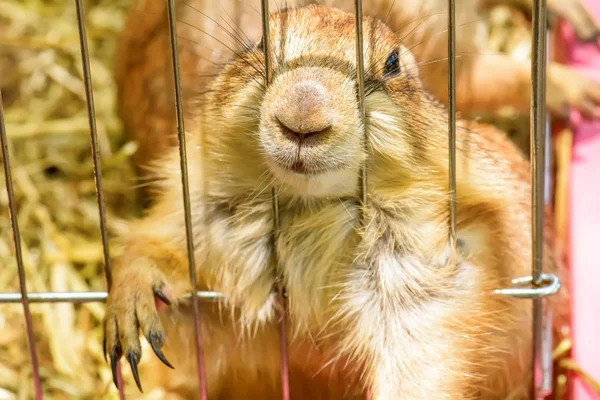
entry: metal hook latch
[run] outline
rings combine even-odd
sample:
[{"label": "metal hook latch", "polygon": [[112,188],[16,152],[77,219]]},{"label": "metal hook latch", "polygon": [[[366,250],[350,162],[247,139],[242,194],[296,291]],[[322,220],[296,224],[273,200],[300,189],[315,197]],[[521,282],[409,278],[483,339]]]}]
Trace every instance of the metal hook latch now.
[{"label": "metal hook latch", "polygon": [[[494,293],[516,298],[528,299],[541,298],[557,293],[561,286],[560,279],[555,274],[541,273],[541,284],[538,286],[530,287],[533,283],[533,277],[531,276],[519,277],[512,280],[512,284],[515,286],[523,286],[521,287],[516,287],[501,289],[496,289]],[[528,287],[522,287],[526,285],[531,285]]]}]

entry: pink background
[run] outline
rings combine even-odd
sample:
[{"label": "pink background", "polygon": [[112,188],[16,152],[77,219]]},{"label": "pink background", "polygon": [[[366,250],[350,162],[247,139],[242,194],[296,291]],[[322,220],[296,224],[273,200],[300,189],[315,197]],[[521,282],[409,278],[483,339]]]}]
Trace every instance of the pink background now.
[{"label": "pink background", "polygon": [[[570,220],[570,251],[569,260],[571,275],[571,289],[573,313],[572,319],[574,350],[573,354],[577,363],[596,380],[600,382],[600,313],[598,309],[600,305],[600,122],[584,122],[576,111],[572,115],[574,133],[570,182],[569,210]],[[600,51],[595,44],[584,44],[576,42],[571,28],[563,25],[559,32],[566,45],[566,62],[591,78],[600,81]],[[577,378],[574,385],[573,400],[594,400],[599,399],[581,379]],[[600,21],[600,0],[580,0],[597,21]]]}]

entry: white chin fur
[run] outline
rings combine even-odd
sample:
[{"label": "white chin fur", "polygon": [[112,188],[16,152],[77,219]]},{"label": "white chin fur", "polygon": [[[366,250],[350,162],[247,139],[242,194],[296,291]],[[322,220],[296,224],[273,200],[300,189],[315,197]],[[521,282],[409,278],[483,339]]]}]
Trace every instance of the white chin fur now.
[{"label": "white chin fur", "polygon": [[295,194],[304,197],[324,197],[333,196],[337,197],[344,196],[349,196],[355,194],[358,189],[358,171],[351,168],[347,168],[313,175],[308,175],[297,173],[284,169],[272,162],[268,162],[270,168],[275,177],[286,187],[286,191],[291,191]]}]

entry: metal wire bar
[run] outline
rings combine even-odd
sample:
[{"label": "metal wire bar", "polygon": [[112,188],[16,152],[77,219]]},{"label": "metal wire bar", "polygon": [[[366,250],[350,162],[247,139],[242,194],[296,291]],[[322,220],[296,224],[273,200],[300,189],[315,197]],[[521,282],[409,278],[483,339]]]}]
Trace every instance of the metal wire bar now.
[{"label": "metal wire bar", "polygon": [[2,154],[6,188],[8,199],[15,251],[21,295],[20,301],[23,307],[27,336],[31,359],[33,380],[36,400],[42,400],[42,390],[39,372],[39,365],[33,331],[32,319],[29,307],[29,302],[27,297],[26,278],[24,265],[22,255],[20,235],[17,218],[17,207],[15,199],[9,155],[7,134],[5,126],[2,95],[0,90],[0,138],[2,149]]},{"label": "metal wire bar", "polygon": [[267,86],[270,84],[272,71],[271,66],[270,41],[269,30],[269,9],[268,0],[261,0],[262,31],[263,49],[265,64],[265,85]]},{"label": "metal wire bar", "polygon": [[540,367],[540,380],[538,396],[544,398],[552,394],[553,388],[553,359],[552,355],[553,349],[553,329],[552,310],[542,298],[543,305],[541,326],[540,355],[539,363]]},{"label": "metal wire bar", "polygon": [[93,163],[94,178],[95,182],[101,232],[101,238],[103,250],[103,258],[108,289],[109,291],[112,283],[111,278],[109,248],[108,235],[104,197],[102,178],[101,163],[97,132],[93,91],[91,77],[91,73],[85,21],[85,17],[82,0],[75,0],[77,11],[77,17],[79,33],[80,45],[82,56],[82,65],[88,117],[89,122]]},{"label": "metal wire bar", "polygon": [[451,248],[454,248],[456,241],[456,91],[456,61],[455,57],[456,53],[455,9],[455,0],[448,0],[448,6],[449,10],[448,17],[448,113],[449,111],[448,120],[449,176],[450,200],[449,205],[450,214],[449,225],[449,237]]},{"label": "metal wire bar", "polygon": [[[551,166],[552,168],[552,118],[550,113],[546,109],[545,143],[545,160],[544,164],[545,178],[545,189],[544,193],[545,205],[547,207],[552,207],[552,198],[553,180]],[[547,28],[546,39],[546,62],[549,63],[554,59],[554,51],[552,44],[554,41],[554,32],[549,28]]]},{"label": "metal wire bar", "polygon": [[[538,361],[541,371],[538,396],[543,397],[549,396],[553,390],[553,361],[552,357],[553,345],[553,327],[552,310],[542,298],[541,322],[540,345],[540,356]],[[545,135],[544,168],[544,203],[545,207],[551,207],[551,192],[552,188],[551,165],[551,115],[546,111]],[[550,44],[551,40],[550,32],[546,32],[546,62],[550,62],[552,57],[552,53]],[[544,275],[542,271],[542,279]]]},{"label": "metal wire bar", "polygon": [[[363,36],[363,17],[362,0],[355,0],[355,25],[357,74],[358,102],[360,119],[364,132],[364,141],[363,148],[366,153],[368,150],[368,135],[366,127],[366,110],[364,84],[365,78]],[[360,182],[360,195],[362,206],[361,213],[364,213],[364,209],[367,205],[368,193],[367,168],[367,157],[366,157],[361,169]],[[365,400],[371,400],[370,390],[367,388],[365,395]]]},{"label": "metal wire bar", "polygon": [[[105,292],[35,292],[33,293],[27,293],[26,298],[29,303],[80,303],[105,302],[109,293]],[[22,301],[23,297],[21,293],[0,293],[0,304],[5,303],[18,303]],[[198,291],[196,295],[198,299],[211,301],[224,299],[224,297],[221,293],[208,291]],[[192,295],[184,295],[183,298],[188,298]]]},{"label": "metal wire bar", "polygon": [[[102,179],[101,162],[98,141],[95,114],[95,110],[88,48],[84,8],[81,0],[75,0],[80,44],[86,101],[89,123],[93,161],[93,168],[98,206],[103,252],[104,268],[107,284],[107,289],[109,292],[112,283],[106,214]],[[120,399],[124,400],[124,389],[122,383],[121,366],[120,361],[117,366],[117,383]]]},{"label": "metal wire bar", "polygon": [[[180,76],[175,11],[175,7],[174,0],[167,0],[169,32],[171,48],[174,79],[178,135],[180,162],[183,196],[185,223],[189,271],[191,286],[195,290],[197,283],[194,250],[189,184],[187,165],[187,158],[181,87]],[[206,376],[203,357],[204,355],[197,297],[194,297],[192,302],[193,306],[194,324],[194,329],[196,341],[196,353],[201,400],[207,400]]]},{"label": "metal wire bar", "polygon": [[[546,207],[552,206],[552,187],[553,183],[551,167],[552,150],[551,127],[550,115],[547,112],[547,118],[545,140],[545,161],[544,165],[545,175],[545,188],[544,195],[545,203]],[[547,60],[550,62],[550,58],[548,56]]]},{"label": "metal wire bar", "polygon": [[[533,4],[532,67],[531,74],[532,78],[531,82],[532,86],[530,134],[531,158],[532,190],[532,213],[531,217],[532,225],[532,283],[536,286],[540,285],[543,279],[544,207],[544,188],[545,140],[544,136],[546,125],[545,96],[546,64],[546,47],[547,29],[546,0],[534,0]],[[532,381],[530,398],[538,399],[538,391],[541,387],[541,375],[536,372],[542,369],[542,316],[543,306],[541,298],[534,298],[532,310],[533,315],[532,322],[533,339],[532,360]]]},{"label": "metal wire bar", "polygon": [[533,33],[532,48],[534,56],[532,60],[532,90],[530,136],[531,153],[532,191],[532,223],[533,259],[532,272],[534,284],[540,284],[543,267],[543,239],[544,217],[544,189],[545,178],[544,174],[545,154],[545,141],[546,121],[545,98],[546,56],[546,0],[535,0],[533,14]]},{"label": "metal wire bar", "polygon": [[[280,342],[281,364],[282,368],[281,373],[282,395],[282,400],[289,400],[290,395],[289,384],[289,370],[288,355],[287,332],[287,301],[283,281],[283,277],[280,275],[277,280],[277,290],[281,311],[279,324],[280,328]],[[261,0],[262,32],[263,47],[265,67],[265,89],[271,83],[272,71],[270,47],[269,10],[268,0]],[[280,228],[279,209],[279,201],[275,186],[272,191],[273,220],[274,224],[273,241],[275,262],[278,266],[276,243],[279,233]]]},{"label": "metal wire bar", "polygon": [[[355,0],[355,11],[356,21],[355,25],[356,29],[356,47],[357,69],[357,76],[359,108],[360,119],[364,130],[364,148],[366,152],[368,148],[368,139],[366,127],[366,111],[364,89],[364,63],[363,40],[363,23],[362,0]],[[367,205],[367,167],[366,160],[361,169],[360,184],[360,194],[363,207]]]}]

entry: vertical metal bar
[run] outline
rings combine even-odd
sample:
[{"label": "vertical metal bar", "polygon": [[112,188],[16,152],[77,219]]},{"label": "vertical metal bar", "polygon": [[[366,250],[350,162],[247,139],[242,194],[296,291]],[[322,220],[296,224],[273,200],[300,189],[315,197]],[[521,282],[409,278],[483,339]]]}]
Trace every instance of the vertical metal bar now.
[{"label": "vertical metal bar", "polygon": [[265,64],[265,84],[266,88],[270,84],[272,71],[271,68],[270,40],[269,19],[269,9],[268,0],[261,0],[262,31],[263,48]]},{"label": "vertical metal bar", "polygon": [[[364,87],[364,73],[365,69],[364,65],[363,18],[362,0],[355,0],[355,25],[357,73],[358,99],[359,111],[361,123],[364,130],[364,141],[363,148],[366,153],[368,150],[368,135],[366,127],[366,111]],[[362,204],[361,213],[364,213],[364,209],[367,204],[368,194],[367,157],[361,168],[360,183],[360,196]],[[365,400],[370,400],[371,397],[369,387],[365,394]]]},{"label": "vertical metal bar", "polygon": [[[365,69],[364,64],[363,17],[362,0],[355,0],[355,25],[357,73],[358,99],[359,111],[361,123],[364,130],[364,141],[363,148],[366,153],[368,150],[368,135],[366,127],[366,111],[364,87],[364,73]],[[367,205],[368,193],[367,157],[361,168],[360,183],[360,196],[362,204],[361,213],[364,213],[364,209]],[[368,388],[365,396],[365,400],[371,400],[370,390]]]},{"label": "vertical metal bar", "polygon": [[532,268],[534,285],[541,284],[543,244],[544,206],[544,170],[543,166],[545,162],[545,137],[546,121],[545,98],[546,56],[546,0],[534,0],[533,21],[533,40],[532,47],[534,56],[532,62],[532,88],[530,136],[531,153],[532,191],[532,217],[533,263]]},{"label": "vertical metal bar", "polygon": [[85,88],[86,100],[90,131],[93,162],[94,177],[96,186],[96,192],[98,204],[102,243],[103,247],[103,255],[105,267],[105,273],[108,287],[110,288],[111,282],[110,263],[106,217],[101,168],[101,162],[98,142],[93,91],[91,79],[91,74],[85,22],[85,17],[82,0],[75,0],[77,11],[77,17],[82,58],[82,65]]},{"label": "vertical metal bar", "polygon": [[[88,46],[86,29],[84,8],[81,0],[75,0],[77,16],[84,82],[91,140],[91,145],[93,160],[93,167],[97,198],[103,251],[104,268],[107,282],[107,289],[109,292],[112,283],[111,274],[107,224],[102,179],[101,162],[97,134],[95,111]],[[120,361],[117,365],[117,381],[120,399],[124,399],[124,392],[122,383],[121,366]]]},{"label": "vertical metal bar", "polygon": [[[287,333],[287,302],[283,282],[283,277],[279,275],[277,285],[278,295],[281,309],[280,322],[280,341],[281,363],[282,368],[281,373],[282,395],[282,400],[289,400],[290,395],[289,390],[289,369],[288,356]],[[272,76],[270,32],[269,27],[269,9],[268,0],[261,0],[262,32],[263,47],[265,67],[265,88],[269,86]],[[274,230],[273,240],[275,262],[278,263],[277,257],[276,242],[280,230],[279,209],[279,201],[275,186],[272,189],[272,199]]]},{"label": "vertical metal bar", "polygon": [[[187,248],[190,280],[193,290],[196,290],[197,281],[194,252],[194,247],[188,173],[185,134],[180,76],[180,69],[178,55],[178,48],[174,0],[168,0],[168,19],[170,38],[174,79],[179,148],[181,175],[183,196]],[[192,297],[194,321],[194,328],[196,343],[196,357],[201,399],[206,400],[207,398],[206,376],[204,362],[203,358],[204,354],[201,333],[198,300],[196,295]]]},{"label": "vertical metal bar", "polygon": [[541,369],[541,373],[538,396],[544,398],[552,394],[553,386],[552,377],[553,379],[553,361],[552,357],[553,347],[553,331],[552,310],[546,303],[545,299],[541,299],[543,307],[542,312],[541,332],[540,357],[539,363]]},{"label": "vertical metal bar", "polygon": [[[357,69],[358,96],[359,104],[359,112],[364,131],[364,148],[366,152],[368,148],[368,137],[366,127],[366,113],[364,89],[364,62],[363,39],[363,23],[362,0],[355,0],[356,30],[356,47]],[[367,167],[365,162],[361,169],[360,189],[361,193],[361,200],[364,207],[367,203]]]},{"label": "vertical metal bar", "polygon": [[[287,302],[283,282],[283,278],[279,277],[277,286],[277,290],[281,309],[280,322],[279,321],[280,331],[280,341],[281,363],[282,368],[281,373],[282,395],[282,400],[289,400],[290,396],[289,381],[289,367],[288,356],[287,333]],[[279,222],[279,204],[277,194],[274,187],[272,191],[273,206],[274,226],[274,251],[276,255],[275,241],[278,235],[280,225]],[[278,262],[276,256],[275,257],[276,262]]]},{"label": "vertical metal bar", "polygon": [[[552,358],[553,344],[553,329],[552,312],[545,299],[541,299],[542,304],[541,337],[539,362],[541,370],[541,375],[539,387],[539,396],[544,397],[549,396],[553,390],[553,362]],[[546,112],[545,137],[545,146],[544,180],[545,184],[544,197],[544,203],[546,207],[551,207],[552,199],[552,184],[551,161],[552,146],[551,135],[551,118],[550,114]],[[550,45],[551,39],[550,31],[546,33],[546,62],[550,62],[552,58],[552,50]]]},{"label": "vertical metal bar", "polygon": [[3,108],[2,95],[0,90],[0,139],[2,148],[2,152],[5,182],[9,205],[9,212],[11,221],[19,281],[26,327],[27,336],[32,364],[32,373],[36,400],[42,400],[42,390],[39,372],[39,367],[33,331],[32,319],[29,307],[29,302],[27,296],[26,278],[22,255],[20,235],[17,218],[17,207],[14,194],[8,146],[8,142],[5,125]]},{"label": "vertical metal bar", "polygon": [[551,158],[552,150],[551,129],[551,125],[550,116],[548,113],[547,116],[548,120],[546,125],[545,144],[545,182],[544,201],[547,207],[552,205],[552,185],[553,185],[551,168],[552,168]]},{"label": "vertical metal bar", "polygon": [[[544,199],[546,206],[552,206],[552,188],[553,182],[551,170],[552,164],[551,160],[552,158],[552,142],[551,138],[552,134],[552,122],[550,113],[546,111],[545,142],[545,184]],[[553,60],[553,50],[551,44],[554,41],[552,32],[547,29],[546,38],[546,62],[549,63]]]},{"label": "vertical metal bar", "polygon": [[[532,191],[532,213],[531,217],[532,225],[532,278],[534,286],[541,284],[541,276],[543,271],[544,185],[545,140],[544,135],[546,126],[545,97],[546,57],[546,39],[547,35],[546,14],[546,0],[534,0],[533,4],[532,67],[532,85],[530,135],[531,157]],[[533,338],[532,361],[533,370],[530,398],[534,399],[538,398],[538,391],[541,386],[542,374],[540,373],[542,365],[542,299],[534,298],[532,310],[532,326]]]},{"label": "vertical metal bar", "polygon": [[450,200],[449,207],[450,211],[449,228],[449,240],[452,249],[455,245],[456,241],[456,91],[456,59],[455,61],[456,47],[455,16],[455,0],[448,0],[448,6],[449,10],[448,17],[448,109],[448,128],[449,170],[449,178]]}]

